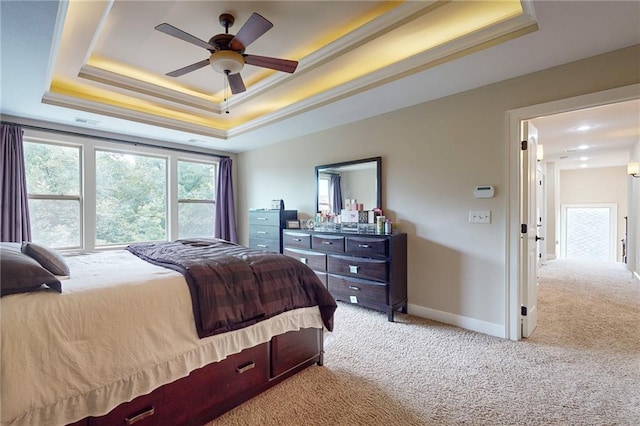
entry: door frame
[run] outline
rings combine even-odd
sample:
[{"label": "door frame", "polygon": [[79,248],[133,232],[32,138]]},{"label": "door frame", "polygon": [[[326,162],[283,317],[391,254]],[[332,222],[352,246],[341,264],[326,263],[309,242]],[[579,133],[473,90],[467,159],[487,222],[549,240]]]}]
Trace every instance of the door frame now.
[{"label": "door frame", "polygon": [[610,104],[639,98],[640,84],[635,84],[617,88],[544,103],[506,111],[505,141],[507,162],[505,182],[507,198],[506,219],[505,223],[506,229],[505,292],[505,336],[512,340],[522,340],[520,323],[521,315],[520,309],[521,291],[526,292],[528,283],[520,283],[521,270],[520,259],[520,171],[519,159],[521,138],[520,129],[520,123],[537,117]]}]

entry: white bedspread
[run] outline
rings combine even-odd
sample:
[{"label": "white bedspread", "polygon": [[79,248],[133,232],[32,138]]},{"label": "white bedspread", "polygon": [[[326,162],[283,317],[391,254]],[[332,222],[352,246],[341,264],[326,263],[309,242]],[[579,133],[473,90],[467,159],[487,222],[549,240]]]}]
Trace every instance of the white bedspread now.
[{"label": "white bedspread", "polygon": [[67,257],[72,276],[63,282],[63,293],[45,292],[12,295],[1,298],[1,425],[56,425],[74,422],[88,416],[104,415],[118,405],[189,374],[193,370],[269,340],[274,335],[307,327],[322,328],[323,324],[317,307],[298,309],[258,323],[248,328],[203,339],[198,338],[195,327],[189,290],[181,274],[146,262],[124,250]]}]

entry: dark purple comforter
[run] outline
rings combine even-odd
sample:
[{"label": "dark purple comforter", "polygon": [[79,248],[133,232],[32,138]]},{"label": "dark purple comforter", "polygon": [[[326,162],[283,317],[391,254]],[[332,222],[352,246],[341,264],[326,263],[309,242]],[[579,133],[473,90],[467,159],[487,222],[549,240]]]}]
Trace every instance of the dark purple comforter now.
[{"label": "dark purple comforter", "polygon": [[319,306],[323,322],[328,330],[333,330],[333,314],[337,306],[335,301],[311,269],[297,260],[287,256],[248,248],[222,240],[196,239],[170,242],[133,244],[126,248],[133,254],[151,263],[178,271],[184,275],[190,289],[197,331],[201,338],[245,327],[287,311],[304,307]]}]

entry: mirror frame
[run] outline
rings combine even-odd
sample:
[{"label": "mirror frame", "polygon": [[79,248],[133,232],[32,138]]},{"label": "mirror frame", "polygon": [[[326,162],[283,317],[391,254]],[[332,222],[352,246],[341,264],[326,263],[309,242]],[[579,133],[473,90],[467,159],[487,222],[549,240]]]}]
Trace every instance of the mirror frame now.
[{"label": "mirror frame", "polygon": [[376,199],[377,205],[373,208],[382,208],[382,184],[381,179],[382,175],[381,168],[381,157],[373,157],[369,158],[349,161],[338,163],[319,165],[315,167],[315,213],[318,213],[319,203],[319,175],[321,170],[329,168],[334,168],[363,163],[376,162]]}]

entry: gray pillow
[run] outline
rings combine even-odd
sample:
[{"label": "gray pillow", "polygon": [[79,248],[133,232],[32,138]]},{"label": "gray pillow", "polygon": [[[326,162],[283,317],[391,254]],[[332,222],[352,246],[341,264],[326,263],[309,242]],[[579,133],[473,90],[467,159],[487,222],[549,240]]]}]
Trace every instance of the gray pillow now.
[{"label": "gray pillow", "polygon": [[68,266],[62,256],[52,249],[32,242],[23,242],[21,248],[21,252],[31,257],[37,261],[46,269],[54,275],[64,276],[68,276],[70,273]]},{"label": "gray pillow", "polygon": [[51,273],[43,267],[34,259],[22,253],[20,248],[20,244],[0,243],[0,297],[11,294],[28,292],[42,289],[43,284],[60,293],[62,289],[60,281]]}]

